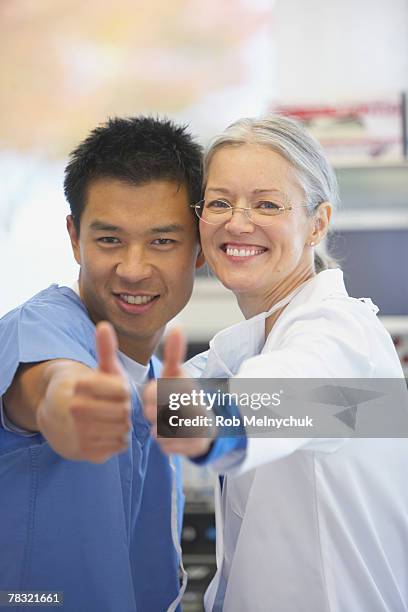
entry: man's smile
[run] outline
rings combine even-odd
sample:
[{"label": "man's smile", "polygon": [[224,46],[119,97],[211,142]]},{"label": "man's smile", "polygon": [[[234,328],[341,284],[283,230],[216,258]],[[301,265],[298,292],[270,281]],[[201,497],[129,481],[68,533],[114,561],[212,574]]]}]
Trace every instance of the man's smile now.
[{"label": "man's smile", "polygon": [[135,294],[127,293],[113,293],[116,302],[120,309],[127,314],[142,314],[151,309],[160,296],[159,294],[153,294],[139,293]]}]

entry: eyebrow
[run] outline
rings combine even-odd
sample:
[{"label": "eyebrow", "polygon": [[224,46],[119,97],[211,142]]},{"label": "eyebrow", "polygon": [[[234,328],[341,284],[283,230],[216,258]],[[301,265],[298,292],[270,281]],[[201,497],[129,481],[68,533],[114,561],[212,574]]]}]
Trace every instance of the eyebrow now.
[{"label": "eyebrow", "polygon": [[149,230],[151,234],[162,233],[167,233],[184,232],[186,228],[182,225],[177,223],[172,223],[174,224],[170,224],[161,226],[154,227]]},{"label": "eyebrow", "polygon": [[[255,195],[267,193],[276,193],[281,195],[286,196],[286,194],[280,190],[275,188],[268,188],[266,189],[254,189],[251,193]],[[217,192],[225,194],[229,194],[230,192],[228,189],[219,187],[211,187],[206,190],[208,191]]]},{"label": "eyebrow", "polygon": [[[177,223],[170,224],[149,228],[148,233],[152,234],[163,233],[167,233],[184,232],[186,228],[182,225]],[[90,229],[96,231],[119,232],[127,233],[125,229],[99,220],[94,220],[90,225]]]},{"label": "eyebrow", "polygon": [[96,220],[90,224],[90,229],[99,231],[98,230],[106,231],[119,232],[123,229],[119,227],[102,221]]}]

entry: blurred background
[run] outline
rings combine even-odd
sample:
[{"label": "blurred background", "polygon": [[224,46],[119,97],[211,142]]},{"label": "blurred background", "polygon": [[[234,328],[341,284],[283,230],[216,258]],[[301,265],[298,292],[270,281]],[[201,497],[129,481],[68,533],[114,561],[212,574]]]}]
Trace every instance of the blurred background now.
[{"label": "blurred background", "polygon": [[[71,285],[77,274],[65,229],[66,204],[62,191],[63,172],[69,151],[99,123],[114,115],[160,114],[188,124],[203,144],[229,123],[244,115],[257,115],[276,110],[302,119],[326,148],[339,178],[342,205],[334,220],[331,245],[341,261],[349,291],[356,297],[372,297],[392,334],[403,365],[408,371],[408,185],[406,92],[408,88],[408,0],[176,0],[123,0],[119,4],[111,0],[0,0],[0,67],[2,91],[0,101],[0,264],[1,270],[0,315],[53,282]],[[185,609],[201,610],[201,592],[212,573],[214,536],[210,474],[185,466],[188,505],[184,533],[184,549],[191,579]],[[178,318],[189,337],[191,355],[205,348],[211,334],[241,318],[234,301],[205,270],[198,278],[192,302]]]}]

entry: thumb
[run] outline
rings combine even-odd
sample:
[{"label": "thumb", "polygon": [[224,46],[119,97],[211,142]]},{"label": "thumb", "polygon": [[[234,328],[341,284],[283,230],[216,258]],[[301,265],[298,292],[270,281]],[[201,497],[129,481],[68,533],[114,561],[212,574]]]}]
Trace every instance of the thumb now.
[{"label": "thumb", "polygon": [[144,414],[147,420],[154,426],[157,420],[157,380],[150,380],[146,385],[143,391],[143,406]]},{"label": "thumb", "polygon": [[174,327],[167,335],[164,342],[163,359],[163,368],[161,377],[165,378],[178,377],[183,377],[183,371],[181,366],[185,359],[186,351],[186,340],[180,329]]},{"label": "thumb", "polygon": [[96,329],[96,347],[99,371],[110,374],[123,375],[123,370],[117,355],[118,343],[116,333],[112,325],[106,321],[102,321],[97,324]]}]

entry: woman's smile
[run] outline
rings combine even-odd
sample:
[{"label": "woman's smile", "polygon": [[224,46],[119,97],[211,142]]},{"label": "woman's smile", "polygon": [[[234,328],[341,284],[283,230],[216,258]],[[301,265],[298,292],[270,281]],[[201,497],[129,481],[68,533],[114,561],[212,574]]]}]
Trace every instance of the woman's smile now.
[{"label": "woman's smile", "polygon": [[220,249],[227,257],[231,262],[244,263],[255,258],[265,253],[268,249],[265,247],[258,245],[243,243],[228,242],[221,244]]}]

